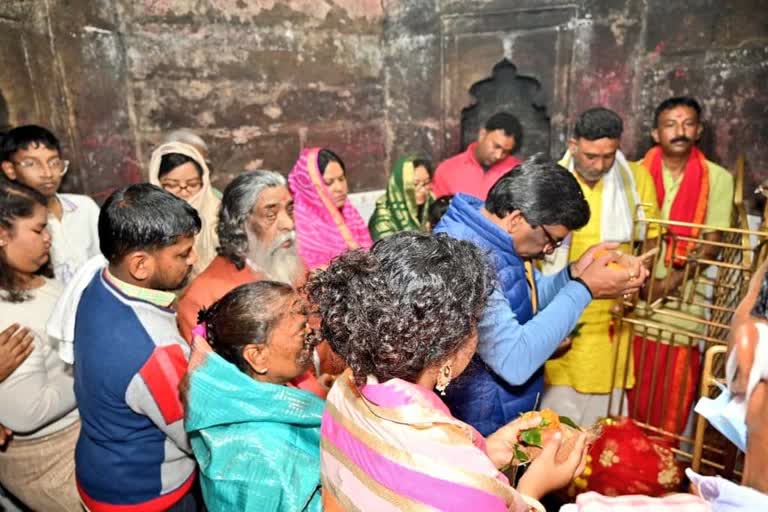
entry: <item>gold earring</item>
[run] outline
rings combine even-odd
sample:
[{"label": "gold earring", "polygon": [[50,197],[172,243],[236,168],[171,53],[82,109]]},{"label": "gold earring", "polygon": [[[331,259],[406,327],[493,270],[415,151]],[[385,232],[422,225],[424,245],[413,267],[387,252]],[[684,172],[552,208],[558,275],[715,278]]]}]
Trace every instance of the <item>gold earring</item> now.
[{"label": "gold earring", "polygon": [[442,396],[445,396],[445,391],[450,383],[452,376],[452,367],[449,365],[447,365],[442,367],[438,376],[437,383],[435,387],[436,390],[439,391]]}]

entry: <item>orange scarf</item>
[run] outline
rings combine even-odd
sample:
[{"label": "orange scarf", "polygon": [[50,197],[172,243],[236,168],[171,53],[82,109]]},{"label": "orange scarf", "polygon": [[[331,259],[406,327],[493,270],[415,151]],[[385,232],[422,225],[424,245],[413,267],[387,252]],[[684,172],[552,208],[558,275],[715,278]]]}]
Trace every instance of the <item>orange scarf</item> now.
[{"label": "orange scarf", "polygon": [[[673,201],[669,214],[669,220],[699,224],[703,224],[706,216],[710,184],[707,163],[703,154],[698,148],[693,147],[685,168],[681,184]],[[695,246],[694,242],[677,240],[677,237],[688,237],[695,238],[699,236],[700,229],[686,226],[670,226],[666,239],[667,249],[665,256],[665,263],[680,267],[686,264],[688,255]],[[659,210],[663,208],[665,193],[662,168],[663,167],[661,147],[657,145],[650,149],[646,154],[643,160],[644,165],[649,171],[656,187]]]}]

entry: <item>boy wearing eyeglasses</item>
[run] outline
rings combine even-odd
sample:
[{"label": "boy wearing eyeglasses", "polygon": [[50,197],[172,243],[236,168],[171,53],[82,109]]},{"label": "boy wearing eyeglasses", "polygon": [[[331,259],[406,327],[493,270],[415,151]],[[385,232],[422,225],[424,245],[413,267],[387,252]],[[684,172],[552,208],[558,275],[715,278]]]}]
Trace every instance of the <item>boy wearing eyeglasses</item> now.
[{"label": "boy wearing eyeglasses", "polygon": [[0,167],[7,178],[24,184],[42,193],[48,200],[48,229],[52,237],[51,260],[55,278],[66,284],[77,270],[79,266],[90,258],[100,253],[97,225],[100,207],[89,197],[84,195],[58,193],[61,182],[68,169],[69,162],[62,159],[60,144],[55,135],[45,128],[34,125],[23,125],[10,130],[0,141]]}]

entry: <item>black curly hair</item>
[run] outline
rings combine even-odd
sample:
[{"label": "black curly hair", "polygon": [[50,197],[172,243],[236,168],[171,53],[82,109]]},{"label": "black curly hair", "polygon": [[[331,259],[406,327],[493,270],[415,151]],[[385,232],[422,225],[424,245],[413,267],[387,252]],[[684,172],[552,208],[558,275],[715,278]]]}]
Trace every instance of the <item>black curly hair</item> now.
[{"label": "black curly hair", "polygon": [[424,370],[440,363],[460,349],[475,329],[493,287],[494,276],[482,251],[471,243],[457,240],[443,234],[435,235],[413,232],[401,232],[377,242],[369,252],[358,250],[348,252],[333,260],[327,269],[314,272],[306,286],[307,294],[321,316],[321,335],[351,368],[357,385],[363,385],[367,375],[372,375],[383,381],[396,377],[414,383]]},{"label": "black curly hair", "polygon": [[620,139],[623,132],[623,122],[619,115],[613,111],[602,107],[593,107],[581,113],[574,126],[573,135],[574,139],[582,139],[593,141],[604,138],[613,139]]}]

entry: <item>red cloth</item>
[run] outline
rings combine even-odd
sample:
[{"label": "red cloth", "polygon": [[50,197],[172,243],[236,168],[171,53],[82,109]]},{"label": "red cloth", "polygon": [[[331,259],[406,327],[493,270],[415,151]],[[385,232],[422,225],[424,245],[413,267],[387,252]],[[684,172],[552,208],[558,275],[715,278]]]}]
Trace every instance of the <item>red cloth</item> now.
[{"label": "red cloth", "polygon": [[[702,152],[694,146],[687,161],[682,180],[669,212],[669,220],[701,224],[705,223],[709,191],[709,174],[706,160]],[[660,146],[654,146],[646,154],[643,160],[644,166],[648,169],[655,184],[659,209],[663,208],[665,193],[662,168],[663,168],[662,151]],[[694,244],[690,242],[684,242],[672,243],[672,236],[667,239],[668,247],[674,247],[666,251],[665,258],[668,264],[674,252],[674,265],[684,265],[689,252],[694,248]],[[670,226],[669,230],[672,235],[691,237],[697,237],[700,229],[684,226]]]},{"label": "red cloth", "polygon": [[[635,336],[633,342],[634,369],[640,371],[642,361],[642,374],[636,374],[635,387],[627,392],[628,407],[631,415],[637,420],[676,434],[683,434],[698,389],[701,367],[701,354],[699,349],[682,346],[673,346],[646,338],[645,349],[643,354],[643,337]],[[651,384],[655,373],[655,391],[651,395]]]},{"label": "red cloth", "polygon": [[323,399],[326,399],[329,390],[323,387],[315,375],[311,370],[307,370],[305,373],[294,379],[287,384],[288,386],[305,390],[310,392]]},{"label": "red cloth", "polygon": [[677,490],[681,485],[683,473],[668,443],[661,439],[649,436],[630,419],[624,417],[615,424],[604,426],[603,433],[590,448],[591,464],[591,474],[587,479],[587,489],[608,496],[615,496],[633,494],[640,494],[648,496],[660,496]]},{"label": "red cloth", "polygon": [[80,483],[76,481],[77,490],[82,501],[86,508],[90,512],[157,512],[169,510],[175,504],[185,497],[187,493],[191,491],[197,477],[197,471],[195,471],[187,480],[176,489],[152,500],[137,504],[113,504],[99,501],[87,495]]},{"label": "red cloth", "polygon": [[179,393],[179,386],[187,371],[187,359],[180,344],[173,344],[156,347],[150,356],[139,371],[141,377],[165,422],[168,425],[184,419],[184,408]]},{"label": "red cloth", "polygon": [[444,161],[436,169],[432,183],[432,192],[435,197],[465,193],[485,200],[489,191],[499,178],[522,161],[512,155],[498,162],[486,171],[474,157],[474,151],[477,146],[476,142],[469,145],[466,151]]}]

